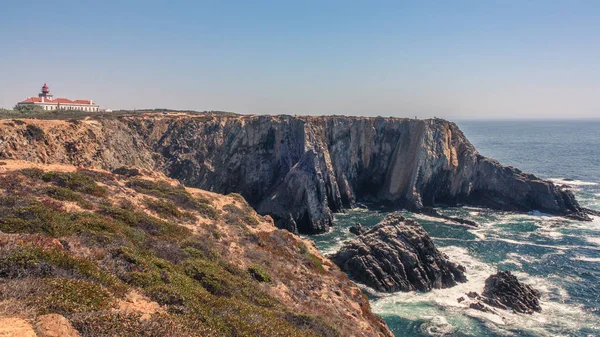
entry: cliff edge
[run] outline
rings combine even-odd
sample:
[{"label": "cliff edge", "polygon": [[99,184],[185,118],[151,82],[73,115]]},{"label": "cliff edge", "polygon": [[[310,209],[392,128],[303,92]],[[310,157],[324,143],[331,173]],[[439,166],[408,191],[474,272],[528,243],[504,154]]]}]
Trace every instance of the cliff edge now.
[{"label": "cliff edge", "polygon": [[128,165],[159,170],[189,186],[220,193],[239,192],[261,214],[272,215],[278,227],[301,233],[318,233],[326,231],[331,224],[332,214],[363,200],[416,210],[431,206],[467,204],[520,212],[533,210],[589,221],[584,209],[580,208],[572,193],[544,180],[480,155],[454,123],[439,119],[418,120],[397,118],[260,116],[172,115],[149,115],[78,121],[3,120],[0,132],[0,158],[19,159],[47,163],[65,163],[105,169]]}]

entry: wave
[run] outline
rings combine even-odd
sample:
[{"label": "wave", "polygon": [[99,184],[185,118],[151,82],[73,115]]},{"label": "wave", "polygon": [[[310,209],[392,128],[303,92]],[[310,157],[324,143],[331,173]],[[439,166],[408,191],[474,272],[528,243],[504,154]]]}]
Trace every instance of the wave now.
[{"label": "wave", "polygon": [[[569,293],[546,277],[534,277],[524,272],[512,272],[523,282],[531,285],[542,293],[541,304],[544,311],[530,315],[520,314],[494,308],[495,313],[483,312],[469,308],[469,299],[460,303],[456,300],[461,297],[467,298],[466,293],[472,291],[481,292],[488,277],[496,272],[496,267],[473,257],[466,248],[450,246],[440,248],[453,261],[466,266],[468,282],[446,289],[436,289],[426,293],[414,292],[409,293],[379,294],[381,297],[373,301],[372,306],[376,313],[389,316],[397,316],[410,320],[422,320],[420,330],[426,336],[451,336],[458,332],[472,331],[477,335],[482,335],[476,332],[483,323],[487,331],[494,331],[504,335],[519,335],[519,330],[539,336],[573,335],[583,327],[597,332],[598,317],[586,312],[582,306],[566,303],[570,301]],[[510,253],[506,262],[515,262],[520,263],[519,259],[534,262],[534,258],[521,256],[516,253]],[[581,281],[574,278],[573,282]]]},{"label": "wave", "polygon": [[598,183],[596,182],[592,182],[577,180],[572,180],[565,178],[551,178],[547,180],[549,180],[555,183],[556,184],[561,184],[573,186],[591,186],[598,185]]}]

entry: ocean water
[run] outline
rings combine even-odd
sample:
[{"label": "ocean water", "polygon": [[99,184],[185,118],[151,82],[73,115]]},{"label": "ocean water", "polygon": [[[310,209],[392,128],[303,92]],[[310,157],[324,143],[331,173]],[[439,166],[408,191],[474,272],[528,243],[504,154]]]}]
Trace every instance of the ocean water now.
[{"label": "ocean water", "polygon": [[[468,282],[449,289],[436,290],[426,293],[404,293],[382,294],[363,287],[370,297],[373,311],[383,316],[396,336],[600,336],[600,217],[591,222],[572,221],[535,212],[528,214],[514,214],[471,207],[439,209],[444,214],[455,215],[474,220],[481,224],[480,228],[474,229],[408,213],[405,215],[417,218],[432,237],[439,249],[467,268]],[[463,121],[457,123],[481,154],[494,158],[503,163],[570,186],[583,206],[600,210],[600,121]],[[542,293],[542,312],[531,315],[519,314],[498,310],[498,314],[485,313],[471,309],[465,304],[458,303],[457,298],[470,291],[482,292],[485,278],[499,270],[511,270],[523,282],[533,285]],[[334,253],[344,241],[353,238],[347,228],[357,222],[371,227],[386,216],[386,209],[368,210],[356,209],[335,216],[335,225],[329,233],[311,237],[323,253]]]}]

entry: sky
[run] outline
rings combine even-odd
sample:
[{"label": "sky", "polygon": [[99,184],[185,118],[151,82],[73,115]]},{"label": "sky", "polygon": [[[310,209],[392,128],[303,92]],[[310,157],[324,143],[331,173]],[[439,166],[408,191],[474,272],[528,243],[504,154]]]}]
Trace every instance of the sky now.
[{"label": "sky", "polygon": [[63,1],[0,0],[0,107],[9,108],[29,96],[36,96],[45,82],[55,96],[73,99],[92,99],[103,107],[114,109],[161,108],[228,111],[261,114],[332,114],[460,119],[573,118],[600,118],[600,1],[473,0],[429,1],[311,1],[176,1],[85,0]]}]

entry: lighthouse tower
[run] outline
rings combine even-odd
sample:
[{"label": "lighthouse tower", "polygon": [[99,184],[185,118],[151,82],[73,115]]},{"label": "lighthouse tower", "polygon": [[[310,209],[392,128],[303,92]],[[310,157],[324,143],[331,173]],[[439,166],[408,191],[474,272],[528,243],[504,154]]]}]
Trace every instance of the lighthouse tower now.
[{"label": "lighthouse tower", "polygon": [[51,100],[53,99],[53,95],[51,94],[48,86],[46,85],[48,84],[44,84],[41,92],[38,96],[40,98],[42,98],[42,102],[46,100]]}]

